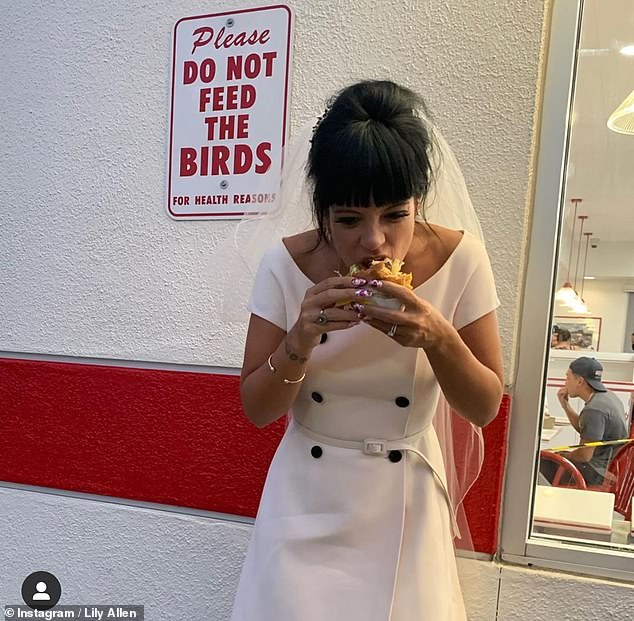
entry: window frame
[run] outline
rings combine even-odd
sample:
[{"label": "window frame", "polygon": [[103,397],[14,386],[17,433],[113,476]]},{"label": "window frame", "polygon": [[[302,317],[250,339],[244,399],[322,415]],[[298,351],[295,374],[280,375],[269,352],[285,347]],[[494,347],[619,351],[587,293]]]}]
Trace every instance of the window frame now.
[{"label": "window frame", "polygon": [[572,573],[605,577],[632,582],[634,578],[634,552],[611,549],[606,545],[597,546],[532,537],[531,528],[543,401],[546,385],[549,340],[554,304],[554,284],[559,251],[558,240],[563,218],[562,199],[566,173],[571,118],[583,6],[583,0],[553,0],[550,33],[542,103],[531,229],[527,244],[527,259],[518,339],[516,343],[516,370],[508,444],[508,458],[504,488],[499,557],[502,561],[520,565],[557,569]]}]

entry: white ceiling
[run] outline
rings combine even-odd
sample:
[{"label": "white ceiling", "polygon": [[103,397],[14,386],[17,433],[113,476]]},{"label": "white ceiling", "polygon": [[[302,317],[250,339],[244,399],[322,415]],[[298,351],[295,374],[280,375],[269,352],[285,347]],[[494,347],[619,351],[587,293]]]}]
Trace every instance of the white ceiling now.
[{"label": "white ceiling", "polygon": [[[618,51],[625,45],[634,45],[634,2],[630,0],[586,0],[584,4],[573,110],[568,175],[565,197],[567,209],[566,218],[569,223],[572,219],[570,198],[577,197],[584,199],[579,205],[578,215],[587,215],[583,230],[593,233],[592,238],[599,238],[601,242],[634,241],[634,136],[618,134],[607,128],[608,117],[634,88],[634,56],[624,56]],[[634,262],[634,245],[629,259]]]}]

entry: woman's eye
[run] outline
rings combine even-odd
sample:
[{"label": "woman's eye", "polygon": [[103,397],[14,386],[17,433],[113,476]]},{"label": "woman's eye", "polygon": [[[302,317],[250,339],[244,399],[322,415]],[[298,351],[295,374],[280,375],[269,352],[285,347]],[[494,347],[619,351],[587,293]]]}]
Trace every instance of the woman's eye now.
[{"label": "woman's eye", "polygon": [[402,212],[392,212],[388,214],[387,213],[387,218],[391,220],[399,220],[408,216],[410,212],[404,211],[400,211]]},{"label": "woman's eye", "polygon": [[344,224],[345,225],[352,225],[357,223],[358,222],[358,218],[352,217],[340,217],[335,220],[335,222]]}]

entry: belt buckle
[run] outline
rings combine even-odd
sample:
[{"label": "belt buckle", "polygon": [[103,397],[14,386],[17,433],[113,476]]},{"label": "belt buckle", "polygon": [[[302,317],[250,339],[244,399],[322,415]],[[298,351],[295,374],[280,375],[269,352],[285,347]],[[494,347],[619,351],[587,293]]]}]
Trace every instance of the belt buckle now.
[{"label": "belt buckle", "polygon": [[385,440],[379,439],[363,439],[363,453],[368,455],[379,456],[385,455],[387,453],[385,445],[386,445]]}]

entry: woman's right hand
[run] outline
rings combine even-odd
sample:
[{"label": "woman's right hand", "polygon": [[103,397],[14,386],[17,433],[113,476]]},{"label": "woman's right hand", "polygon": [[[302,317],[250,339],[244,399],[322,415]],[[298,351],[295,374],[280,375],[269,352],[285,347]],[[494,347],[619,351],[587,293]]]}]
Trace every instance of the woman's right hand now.
[{"label": "woman's right hand", "polygon": [[[296,322],[287,335],[287,341],[291,349],[298,355],[304,357],[308,356],[314,347],[320,343],[322,334],[333,331],[346,329],[360,323],[359,313],[355,310],[346,310],[334,307],[336,303],[346,299],[358,299],[361,303],[366,295],[360,293],[368,283],[365,279],[347,276],[343,277],[337,276],[325,279],[307,290],[303,299],[299,316]],[[322,310],[328,321],[324,323],[318,323],[318,319]]]}]

